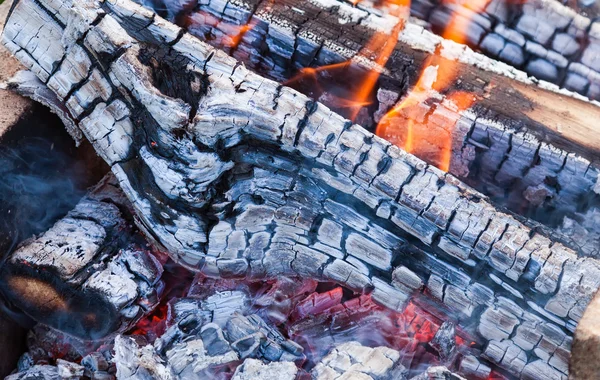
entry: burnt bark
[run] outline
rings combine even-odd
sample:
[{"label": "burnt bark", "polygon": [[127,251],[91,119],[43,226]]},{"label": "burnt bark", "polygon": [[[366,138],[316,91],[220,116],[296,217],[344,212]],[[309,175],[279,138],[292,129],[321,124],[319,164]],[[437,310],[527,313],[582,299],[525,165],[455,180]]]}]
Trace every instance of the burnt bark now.
[{"label": "burnt bark", "polygon": [[469,45],[482,51],[486,54],[520,69],[535,77],[555,84],[596,100],[600,99],[600,67],[595,57],[600,48],[600,24],[597,20],[599,6],[596,4],[585,10],[579,7],[577,2],[562,3],[558,1],[531,0],[520,2],[490,1],[478,12],[472,5],[458,4],[445,5],[440,1],[418,1],[411,2],[412,14],[428,22],[437,34],[447,27],[451,13],[459,13],[462,18],[471,18]]}]

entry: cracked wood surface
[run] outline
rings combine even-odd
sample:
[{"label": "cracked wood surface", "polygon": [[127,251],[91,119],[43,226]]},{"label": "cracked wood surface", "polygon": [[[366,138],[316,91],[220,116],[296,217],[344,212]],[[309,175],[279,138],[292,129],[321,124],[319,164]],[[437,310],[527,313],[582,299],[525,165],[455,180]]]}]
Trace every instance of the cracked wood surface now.
[{"label": "cracked wood surface", "polygon": [[123,214],[127,206],[127,201],[118,187],[118,183],[114,177],[108,176],[80,201],[75,208],[43,234],[25,241],[7,258],[0,273],[2,291],[9,301],[35,320],[82,339],[100,339],[116,332],[125,331],[156,306],[160,298],[162,266],[147,250],[141,237],[136,238]]},{"label": "cracked wood surface", "polygon": [[[453,142],[450,172],[511,210],[527,216],[548,227],[566,243],[583,254],[594,257],[600,254],[600,228],[599,179],[595,153],[569,143],[549,131],[556,129],[568,136],[573,128],[579,131],[579,143],[593,142],[588,136],[595,136],[593,120],[600,110],[596,102],[590,102],[550,84],[530,78],[523,72],[474,52],[464,46],[442,39],[408,20],[398,37],[398,43],[382,73],[370,106],[362,109],[357,118],[358,123],[370,129],[405,93],[431,57],[430,66],[449,63],[456,71],[458,84],[442,94],[430,89],[420,105],[414,129],[419,131],[418,156],[436,165],[445,142],[439,136],[450,136]],[[291,82],[302,92],[312,96],[342,115],[349,110],[339,107],[339,93],[349,94],[357,82],[345,79],[364,77],[364,69],[374,67],[374,52],[364,51],[365,44],[378,30],[390,33],[399,19],[379,11],[357,9],[343,2],[318,0],[303,2],[291,0],[273,2],[245,0],[225,3],[215,0],[191,4],[168,0],[160,10],[183,25],[188,32],[229,53],[263,75],[279,81],[286,80],[298,69],[321,66],[349,60],[353,63],[343,70],[317,77],[323,84],[317,86]],[[451,98],[454,90],[467,91],[477,98],[475,107],[463,113]],[[250,25],[251,29],[244,33],[237,48],[224,47],[241,25]],[[406,126],[411,110],[393,117],[392,123]],[[402,133],[391,133],[385,137],[400,145],[404,144]]]},{"label": "cracked wood surface", "polygon": [[[270,71],[274,79],[285,80],[290,69],[353,60],[356,65],[376,66],[373,61],[374,52],[359,53],[376,31],[390,34],[401,18],[370,8],[356,8],[342,1],[327,0],[297,1],[242,0],[227,2],[211,0],[194,3],[196,7],[180,1],[166,1],[160,11],[177,20],[191,33],[223,47],[235,32],[231,29],[236,25],[252,25],[251,29],[242,36],[239,46],[230,49],[233,55],[248,65]],[[462,83],[456,87],[480,96],[480,106],[503,119],[510,120],[527,129],[542,141],[553,143],[568,151],[580,153],[593,161],[597,160],[600,141],[590,135],[591,128],[585,117],[600,114],[598,106],[546,82],[536,86],[521,86],[538,83],[524,72],[476,53],[462,46],[441,38],[410,21],[404,21],[404,26],[398,37],[398,43],[382,72],[381,88],[403,96],[409,84],[414,84],[423,65],[432,54],[457,63],[455,68]],[[570,122],[565,126],[565,112],[570,114]],[[484,90],[494,88],[489,95]],[[371,109],[370,118],[376,118]],[[576,109],[586,112],[572,112]]]},{"label": "cracked wood surface", "polygon": [[411,2],[412,15],[430,23],[434,31],[440,32],[447,24],[450,18],[449,13],[456,12],[462,16],[471,18],[469,45],[482,51],[486,54],[521,69],[534,77],[548,81],[593,99],[600,100],[600,65],[597,59],[600,48],[600,24],[596,18],[597,14],[581,13],[567,5],[555,0],[529,0],[511,4],[501,0],[488,1],[478,15],[474,15],[472,7],[456,3],[444,5],[441,1],[416,1]]},{"label": "cracked wood surface", "polygon": [[579,258],[576,252],[524,225],[514,217],[493,207],[488,199],[455,179],[352,123],[296,91],[253,73],[223,52],[212,47],[130,1],[59,3],[45,1],[19,0],[8,21],[3,40],[9,49],[59,96],[76,119],[81,130],[108,163],[135,210],[139,226],[165,247],[177,262],[210,276],[229,278],[271,278],[284,274],[338,282],[357,291],[368,291],[377,302],[400,311],[409,299],[422,305],[429,312],[451,318],[477,335],[486,360],[515,375],[541,379],[566,377],[572,333],[590,299],[600,285],[600,265],[594,258]]}]

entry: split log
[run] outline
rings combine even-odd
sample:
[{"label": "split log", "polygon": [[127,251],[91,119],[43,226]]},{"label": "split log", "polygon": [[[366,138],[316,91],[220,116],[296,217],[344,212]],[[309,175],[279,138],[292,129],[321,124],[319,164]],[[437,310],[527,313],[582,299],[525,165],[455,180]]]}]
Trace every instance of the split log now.
[{"label": "split log", "polygon": [[486,198],[455,179],[350,122],[298,92],[253,73],[233,59],[130,1],[57,3],[22,0],[16,4],[4,34],[4,43],[64,101],[85,135],[111,167],[125,193],[132,203],[140,226],[166,248],[175,261],[209,276],[228,278],[273,278],[284,274],[338,282],[354,290],[370,292],[376,302],[400,311],[410,298],[432,313],[442,313],[479,335],[488,361],[513,374],[539,378],[565,378],[572,334],[586,306],[600,284],[600,262],[591,258],[579,258],[576,252],[522,224],[511,215],[494,208]]},{"label": "split log", "polygon": [[[382,72],[371,99],[372,105],[362,110],[358,117],[359,123],[369,129],[403,96],[426,66],[443,65],[453,67],[458,81],[443,94],[429,90],[419,107],[414,129],[420,131],[418,156],[433,164],[439,163],[439,154],[447,140],[452,140],[452,158],[450,172],[513,211],[532,217],[549,227],[573,248],[588,256],[598,256],[600,243],[600,220],[598,150],[600,143],[590,121],[600,116],[599,104],[577,96],[546,82],[539,82],[516,69],[478,54],[463,46],[441,38],[406,20],[395,49]],[[292,0],[276,1],[244,0],[224,3],[215,0],[198,3],[194,8],[195,2],[165,1],[164,5],[173,19],[177,19],[190,33],[221,49],[238,33],[240,25],[250,25],[251,29],[242,35],[238,47],[225,49],[249,67],[274,80],[286,80],[298,69],[348,61],[353,63],[340,73],[318,77],[327,83],[318,91],[312,86],[297,89],[319,94],[319,101],[343,114],[336,94],[351,94],[367,70],[377,65],[370,59],[376,52],[365,52],[363,48],[376,32],[383,31],[391,35],[394,26],[401,22],[397,17],[355,8],[346,3],[321,0],[306,2]],[[477,98],[475,108],[461,113],[451,95],[455,91],[465,91]],[[383,136],[403,146],[406,134],[393,131]],[[410,112],[399,114],[389,122],[405,126]]]},{"label": "split log", "polygon": [[8,257],[0,272],[0,289],[9,302],[17,306],[33,319],[79,338],[97,340],[130,327],[158,304],[162,284],[161,280],[162,266],[141,242],[141,237],[136,237],[125,218],[127,201],[120,191],[114,177],[107,177],[94,189],[78,203],[76,207],[41,236],[26,241]]}]

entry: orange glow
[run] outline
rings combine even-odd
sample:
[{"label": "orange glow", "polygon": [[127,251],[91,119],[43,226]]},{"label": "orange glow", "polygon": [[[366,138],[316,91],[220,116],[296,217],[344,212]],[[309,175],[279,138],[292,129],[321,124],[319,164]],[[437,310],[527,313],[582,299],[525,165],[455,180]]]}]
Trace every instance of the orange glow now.
[{"label": "orange glow", "polygon": [[238,47],[242,39],[248,31],[252,30],[256,24],[253,20],[248,23],[243,25],[239,25],[229,26],[232,30],[227,33],[228,38],[223,40],[223,46],[228,47],[235,49]]},{"label": "orange glow", "polygon": [[[434,159],[440,169],[449,172],[452,150],[452,130],[457,120],[448,120],[441,117],[436,119],[436,125],[428,120],[429,113],[435,113],[436,105],[429,106],[424,103],[432,96],[447,89],[456,81],[458,74],[457,62],[442,59],[432,56],[425,62],[423,70],[413,90],[381,119],[377,127],[376,134],[403,148],[407,152],[432,159],[432,150],[437,147],[437,159]],[[470,19],[464,16],[454,14],[450,22],[442,35],[445,39],[449,39],[462,44],[467,42]],[[463,111],[471,107],[475,100],[473,95],[462,92],[456,92],[446,96],[446,100],[451,102],[455,111]],[[468,7],[475,12],[482,12],[489,1],[477,0],[468,3]],[[444,0],[445,4],[453,3],[453,0]],[[416,128],[417,123],[422,123],[422,128]],[[437,62],[434,66],[433,62],[434,58]]]},{"label": "orange glow", "polygon": [[[391,15],[398,17],[399,21],[392,29],[390,33],[376,32],[370,40],[361,50],[358,55],[370,59],[376,66],[371,68],[360,82],[356,91],[347,98],[334,97],[332,104],[339,108],[345,108],[350,110],[348,117],[350,120],[354,121],[362,108],[371,104],[369,97],[371,96],[383,69],[387,63],[396,46],[400,34],[404,27],[405,19],[407,16],[402,12],[408,12],[410,4],[410,0],[394,0],[389,3],[399,6],[394,8],[390,12]],[[300,69],[298,74],[285,83],[290,84],[306,78],[311,78],[318,87],[318,81],[317,74],[321,72],[331,72],[341,70],[345,70],[351,65],[351,61],[322,66],[315,68],[306,68]],[[361,0],[350,0],[355,6]]]}]

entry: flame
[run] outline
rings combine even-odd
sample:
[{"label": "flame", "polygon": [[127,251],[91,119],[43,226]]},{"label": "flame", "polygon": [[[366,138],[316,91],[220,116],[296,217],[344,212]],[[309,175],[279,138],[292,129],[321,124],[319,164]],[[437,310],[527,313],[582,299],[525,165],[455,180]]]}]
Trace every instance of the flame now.
[{"label": "flame", "polygon": [[[390,10],[391,15],[398,17],[398,21],[389,33],[385,33],[378,31],[374,34],[367,44],[362,48],[358,55],[369,59],[374,63],[373,67],[368,70],[365,76],[361,80],[356,91],[350,95],[350,98],[342,98],[334,96],[332,100],[332,104],[339,108],[345,108],[349,109],[348,119],[354,121],[362,108],[371,104],[369,97],[371,96],[383,69],[387,63],[396,46],[400,34],[404,27],[405,20],[410,4],[410,0],[391,0],[389,3],[397,6]],[[285,84],[288,85],[306,78],[313,79],[315,83],[318,87],[318,80],[317,75],[322,72],[326,72],[341,71],[346,69],[352,64],[351,60],[344,62],[322,66],[315,68],[304,68],[300,69],[297,75],[288,80]],[[350,0],[353,5],[359,4],[360,0]],[[324,92],[320,88],[319,92]]]},{"label": "flame", "polygon": [[227,34],[227,38],[223,40],[223,45],[236,50],[240,43],[247,32],[251,30],[255,27],[257,23],[253,19],[247,23],[243,25],[235,25],[230,27],[231,30]]},{"label": "flame", "polygon": [[[432,131],[425,115],[420,120],[419,116],[429,107],[419,107],[436,92],[442,92],[454,83],[458,75],[458,68],[456,62],[431,56],[425,63],[424,68],[413,90],[381,119],[377,127],[376,134],[398,145],[403,141],[403,149],[410,153],[427,155],[426,148],[419,145],[425,142],[439,147],[437,165],[442,171],[449,172],[452,150],[452,130],[454,125],[451,120]],[[445,39],[449,39],[462,44],[467,43],[468,31],[471,20],[464,16],[453,14],[449,24],[442,35]],[[475,100],[473,95],[462,92],[456,92],[449,95],[445,99],[454,104],[456,112],[463,111],[471,107]],[[487,0],[477,0],[468,3],[469,8],[477,13],[484,10],[488,2]],[[416,126],[417,120],[425,123],[424,128],[417,130]],[[401,131],[404,127],[398,123],[406,119],[405,132]],[[453,0],[444,0],[444,4],[453,3]],[[436,58],[437,65],[433,65]]]}]

